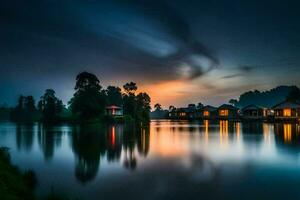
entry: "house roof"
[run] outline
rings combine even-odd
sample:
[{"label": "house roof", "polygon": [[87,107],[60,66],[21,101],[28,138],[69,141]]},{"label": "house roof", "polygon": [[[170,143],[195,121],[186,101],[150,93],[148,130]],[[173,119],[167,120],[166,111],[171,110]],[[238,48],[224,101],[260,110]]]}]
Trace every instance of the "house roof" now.
[{"label": "house roof", "polygon": [[111,106],[107,106],[106,109],[121,109],[123,108],[115,105],[109,105]]},{"label": "house roof", "polygon": [[245,106],[242,110],[242,111],[253,110],[261,110],[265,108],[258,106],[254,104],[249,104],[251,105]]},{"label": "house roof", "polygon": [[231,105],[227,104],[225,104],[221,105],[218,109],[224,109],[233,110],[237,110],[239,109]]},{"label": "house roof", "polygon": [[300,108],[300,102],[296,101],[291,101],[285,100],[287,101],[284,101],[272,107],[273,109],[277,109],[292,108]]},{"label": "house roof", "polygon": [[207,111],[211,111],[209,112],[217,110],[217,108],[209,105],[207,105],[203,107],[203,110]]}]

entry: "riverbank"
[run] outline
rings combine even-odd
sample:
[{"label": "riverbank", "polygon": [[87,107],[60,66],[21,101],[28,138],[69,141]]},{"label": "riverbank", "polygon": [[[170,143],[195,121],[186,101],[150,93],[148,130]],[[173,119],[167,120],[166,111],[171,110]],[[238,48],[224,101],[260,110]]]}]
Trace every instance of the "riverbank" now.
[{"label": "riverbank", "polygon": [[32,200],[36,199],[34,195],[34,189],[36,182],[35,176],[33,172],[29,171],[25,172],[22,173],[18,168],[12,165],[10,160],[9,149],[4,147],[0,147],[0,195],[1,199],[10,200]]}]

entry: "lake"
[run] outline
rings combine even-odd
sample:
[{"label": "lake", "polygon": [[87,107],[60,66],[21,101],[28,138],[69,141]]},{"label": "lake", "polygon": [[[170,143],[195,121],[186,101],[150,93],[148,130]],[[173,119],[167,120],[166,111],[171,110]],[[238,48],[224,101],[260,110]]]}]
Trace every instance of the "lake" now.
[{"label": "lake", "polygon": [[266,198],[279,199],[300,198],[300,124],[237,123],[222,121],[198,121],[192,122],[184,121],[152,120],[149,128],[145,129],[129,125],[91,125],[87,126],[63,125],[52,126],[40,124],[17,124],[9,122],[0,122],[0,145],[9,147],[13,163],[24,170],[33,169],[38,177],[37,195],[42,197],[50,193],[62,194],[68,197],[87,200],[94,199],[175,199],[259,199]]}]

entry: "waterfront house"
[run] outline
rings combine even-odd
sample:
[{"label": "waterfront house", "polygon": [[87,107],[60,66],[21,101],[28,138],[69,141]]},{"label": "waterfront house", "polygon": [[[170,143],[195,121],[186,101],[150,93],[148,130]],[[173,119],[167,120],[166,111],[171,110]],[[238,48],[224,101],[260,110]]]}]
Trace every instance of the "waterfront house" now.
[{"label": "waterfront house", "polygon": [[275,114],[274,116],[275,120],[291,120],[300,119],[300,102],[296,101],[290,101],[286,100],[274,106],[273,106],[272,110],[273,109]]},{"label": "waterfront house", "polygon": [[247,106],[242,109],[242,115],[243,119],[250,120],[254,120],[267,118],[268,110],[269,109],[265,108],[252,104]]},{"label": "waterfront house", "polygon": [[221,119],[237,119],[239,117],[238,108],[235,107],[231,105],[227,104],[225,104],[221,105],[218,109],[218,118]]},{"label": "waterfront house", "polygon": [[107,106],[106,109],[106,115],[115,116],[122,116],[123,114],[123,108],[115,105],[109,105],[111,106]]},{"label": "waterfront house", "polygon": [[202,111],[202,115],[203,119],[213,119],[217,117],[217,108],[209,105],[207,105],[203,107]]}]

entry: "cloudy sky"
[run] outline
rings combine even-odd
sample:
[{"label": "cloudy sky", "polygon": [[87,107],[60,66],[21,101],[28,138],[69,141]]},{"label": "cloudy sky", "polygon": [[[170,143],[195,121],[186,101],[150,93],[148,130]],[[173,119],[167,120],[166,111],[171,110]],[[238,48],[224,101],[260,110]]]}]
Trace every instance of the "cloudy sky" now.
[{"label": "cloudy sky", "polygon": [[300,14],[298,1],[284,0],[219,0],[197,1],[175,0],[50,0],[0,0],[0,104],[5,103],[14,105],[19,94],[27,95],[32,94],[38,99],[46,88],[53,88],[66,104],[72,95],[77,73],[87,71],[97,74],[103,86],[114,85],[120,86],[129,81],[136,81],[140,89],[149,93],[153,103],[159,102],[164,106],[172,105],[181,106],[190,103],[202,102],[206,104],[218,105],[238,96],[242,92],[255,89],[266,90],[279,85],[300,85],[299,73],[300,69]]}]

